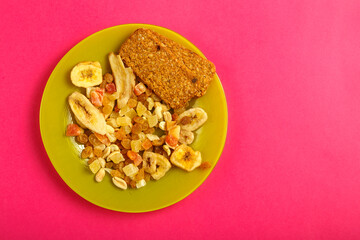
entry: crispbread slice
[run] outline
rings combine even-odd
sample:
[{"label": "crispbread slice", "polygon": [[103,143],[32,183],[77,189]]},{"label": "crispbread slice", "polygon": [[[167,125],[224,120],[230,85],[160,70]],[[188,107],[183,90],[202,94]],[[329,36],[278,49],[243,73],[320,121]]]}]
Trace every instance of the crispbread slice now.
[{"label": "crispbread slice", "polygon": [[177,59],[179,59],[180,63],[183,63],[186,68],[190,70],[193,75],[195,75],[195,79],[192,79],[192,81],[195,81],[195,86],[197,90],[195,96],[200,97],[204,95],[214,76],[216,69],[214,64],[208,60],[202,57],[178,43],[162,35],[152,31],[152,32],[160,41],[164,43],[167,48],[174,54]]},{"label": "crispbread slice", "polygon": [[215,68],[212,63],[189,50],[177,43],[167,38],[148,29],[141,28],[136,30],[122,45],[120,49],[120,55],[127,66],[131,67],[139,78],[163,100],[173,108],[179,108],[185,106],[190,99],[196,96],[202,96],[206,91],[215,73]]}]

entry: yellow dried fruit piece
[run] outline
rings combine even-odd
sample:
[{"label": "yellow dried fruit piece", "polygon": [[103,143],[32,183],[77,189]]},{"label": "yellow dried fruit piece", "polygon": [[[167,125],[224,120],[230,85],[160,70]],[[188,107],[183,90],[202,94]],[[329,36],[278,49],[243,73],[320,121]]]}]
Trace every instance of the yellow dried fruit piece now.
[{"label": "yellow dried fruit piece", "polygon": [[110,115],[109,117],[112,118],[116,119],[116,118],[120,116],[118,112],[113,111]]},{"label": "yellow dried fruit piece", "polygon": [[140,181],[136,182],[136,188],[140,188],[145,186],[146,184],[146,183],[145,179],[141,179]]},{"label": "yellow dried fruit piece", "polygon": [[126,111],[125,116],[127,116],[132,119],[137,116],[137,115],[136,111],[132,108],[127,112]]},{"label": "yellow dried fruit piece", "polygon": [[154,111],[155,115],[157,116],[158,120],[161,120],[163,118],[162,109],[160,106],[157,106]]},{"label": "yellow dried fruit piece", "polygon": [[115,128],[119,127],[116,122],[116,118],[108,118],[106,121],[107,125],[112,126],[114,128]]},{"label": "yellow dried fruit piece", "polygon": [[136,111],[138,116],[143,116],[144,114],[147,110],[147,108],[140,102],[139,101],[136,109]]},{"label": "yellow dried fruit piece", "polygon": [[147,138],[146,137],[145,133],[142,132],[138,134],[139,138],[139,140],[143,141]]},{"label": "yellow dried fruit piece", "polygon": [[90,169],[92,173],[96,174],[99,170],[101,168],[101,164],[100,164],[99,160],[97,160],[93,161],[89,166],[89,170]]},{"label": "yellow dried fruit piece", "polygon": [[118,163],[122,161],[126,161],[125,160],[122,154],[118,151],[112,153],[107,157],[107,161],[111,161],[110,160],[114,162],[114,163]]},{"label": "yellow dried fruit piece", "polygon": [[170,113],[171,112],[166,111],[162,113],[164,114],[163,115],[165,122],[169,122],[172,121],[172,117]]},{"label": "yellow dried fruit piece", "polygon": [[103,151],[101,149],[97,148],[96,147],[93,151],[94,155],[97,157],[102,157],[103,153]]},{"label": "yellow dried fruit piece", "polygon": [[159,128],[164,131],[166,130],[166,122],[165,121],[161,121],[159,124]]},{"label": "yellow dried fruit piece", "polygon": [[131,108],[130,109],[128,105],[126,105],[120,109],[119,114],[121,116],[125,115]]},{"label": "yellow dried fruit piece", "polygon": [[147,117],[149,126],[151,128],[157,125],[158,121],[158,117],[155,115],[151,115]]},{"label": "yellow dried fruit piece", "polygon": [[104,105],[103,109],[102,110],[105,115],[108,115],[112,112],[113,106],[112,107],[109,103],[108,105]]},{"label": "yellow dried fruit piece", "polygon": [[138,151],[142,150],[142,142],[139,138],[139,140],[132,140],[131,143],[131,147],[132,151],[136,152],[140,152]]},{"label": "yellow dried fruit piece", "polygon": [[81,154],[81,158],[83,159],[88,158],[92,155],[93,151],[93,148],[90,146],[88,146],[84,148]]},{"label": "yellow dried fruit piece", "polygon": [[109,125],[106,125],[106,129],[107,133],[114,133],[115,131],[113,127]]},{"label": "yellow dried fruit piece", "polygon": [[106,133],[106,135],[111,143],[115,142],[117,140],[115,136],[115,133]]},{"label": "yellow dried fruit piece", "polygon": [[138,173],[139,169],[135,165],[131,163],[132,164],[129,164],[124,167],[123,168],[123,172],[126,174],[124,175],[131,177],[129,176],[133,176]]},{"label": "yellow dried fruit piece", "polygon": [[108,99],[111,101],[113,101],[119,98],[119,96],[118,92],[114,92],[116,93],[110,94],[112,95],[108,94]]},{"label": "yellow dried fruit piece", "polygon": [[152,110],[154,106],[154,100],[153,99],[149,97],[148,99],[147,97],[148,106],[148,110]]},{"label": "yellow dried fruit piece", "polygon": [[133,129],[129,126],[126,126],[122,129],[124,129],[125,134],[130,134],[131,133],[131,129]]},{"label": "yellow dried fruit piece", "polygon": [[129,116],[126,116],[122,117],[118,117],[116,120],[117,125],[120,126],[130,126],[131,124],[131,118],[127,117]]},{"label": "yellow dried fruit piece", "polygon": [[137,105],[137,100],[132,98],[131,97],[128,101],[127,105],[131,108],[135,108]]},{"label": "yellow dried fruit piece", "polygon": [[117,177],[122,178],[121,172],[118,170],[112,170],[110,173],[111,176],[113,177]]},{"label": "yellow dried fruit piece", "polygon": [[151,141],[160,140],[160,139],[157,135],[153,134],[146,134],[146,137]]}]

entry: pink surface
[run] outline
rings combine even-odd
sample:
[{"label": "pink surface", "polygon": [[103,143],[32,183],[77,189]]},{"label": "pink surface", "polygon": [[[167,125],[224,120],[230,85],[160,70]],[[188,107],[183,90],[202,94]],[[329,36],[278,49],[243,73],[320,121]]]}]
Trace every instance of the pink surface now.
[{"label": "pink surface", "polygon": [[[200,239],[360,239],[360,108],[360,28],[360,3],[356,1],[217,1],[122,1],[64,1],[55,4],[50,1],[1,1],[0,6],[0,78],[3,85],[0,89],[2,120],[0,128],[3,137],[1,141],[0,194],[0,234],[2,239],[45,239],[81,238],[88,239],[112,239],[116,236],[127,239],[182,239],[186,237]],[[124,214],[103,209],[87,202],[67,187],[53,168],[44,150],[39,132],[38,115],[42,92],[48,78],[56,64],[69,49],[85,37],[101,29],[125,23],[149,23],[169,28],[183,35],[195,44],[216,66],[227,96],[229,112],[229,130],[224,152],[214,171],[200,188],[184,200],[168,208],[144,214]]]}]

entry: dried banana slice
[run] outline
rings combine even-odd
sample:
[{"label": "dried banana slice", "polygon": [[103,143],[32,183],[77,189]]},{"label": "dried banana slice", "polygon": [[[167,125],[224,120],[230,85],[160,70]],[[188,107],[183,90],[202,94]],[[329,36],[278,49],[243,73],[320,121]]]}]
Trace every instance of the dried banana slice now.
[{"label": "dried banana slice", "polygon": [[172,154],[170,158],[171,163],[178,167],[183,169],[189,172],[200,166],[202,161],[201,154],[199,151],[195,151],[190,147],[183,144],[176,148],[174,152]]},{"label": "dried banana slice", "polygon": [[203,109],[199,108],[192,108],[188,110],[187,110],[179,115],[177,122],[181,127],[181,129],[187,130],[188,131],[192,131],[196,130],[202,126],[207,120],[208,118],[207,114]]},{"label": "dried banana slice", "polygon": [[194,133],[192,132],[187,130],[181,129],[180,134],[179,142],[183,144],[191,145],[190,144],[194,141]]},{"label": "dried banana slice", "polygon": [[75,86],[82,87],[86,88],[98,85],[102,82],[102,69],[100,63],[96,61],[97,62],[86,61],[88,62],[81,62],[74,66],[71,72],[70,77],[72,82]]},{"label": "dried banana slice", "polygon": [[104,117],[100,111],[82,94],[78,92],[74,92],[69,96],[68,100],[70,107],[76,118],[77,122],[80,122],[84,126],[92,131],[102,135],[106,135],[106,122]]},{"label": "dried banana slice", "polygon": [[171,165],[168,159],[161,155],[156,153],[145,151],[143,155],[144,162],[143,162],[145,170],[146,171],[151,174],[152,177],[156,180],[158,180],[163,177],[166,173],[171,167]]},{"label": "dried banana slice", "polygon": [[112,52],[108,56],[110,64],[114,77],[117,92],[119,92],[119,98],[117,101],[117,107],[120,109],[126,105],[130,97],[133,90],[133,86],[135,82],[135,76],[131,68],[125,68],[120,56],[116,55]]}]

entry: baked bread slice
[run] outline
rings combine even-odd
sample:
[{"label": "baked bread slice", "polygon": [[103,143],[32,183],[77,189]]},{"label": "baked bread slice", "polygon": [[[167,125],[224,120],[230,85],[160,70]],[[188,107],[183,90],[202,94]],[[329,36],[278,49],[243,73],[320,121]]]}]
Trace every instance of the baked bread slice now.
[{"label": "baked bread slice", "polygon": [[215,65],[213,63],[190,50],[178,43],[169,39],[166,37],[155,32],[151,32],[162,42],[167,46],[179,61],[183,63],[186,68],[188,68],[195,77],[196,78],[191,80],[195,82],[195,86],[197,90],[196,95],[198,98],[204,95],[213,78],[216,71]]},{"label": "baked bread slice", "polygon": [[155,32],[148,29],[140,28],[135,31],[122,45],[120,49],[120,55],[126,65],[132,68],[135,74],[152,90],[165,102],[173,108],[180,108],[186,105],[190,98],[202,96],[206,91],[215,73],[215,67],[211,62],[177,43]]}]

